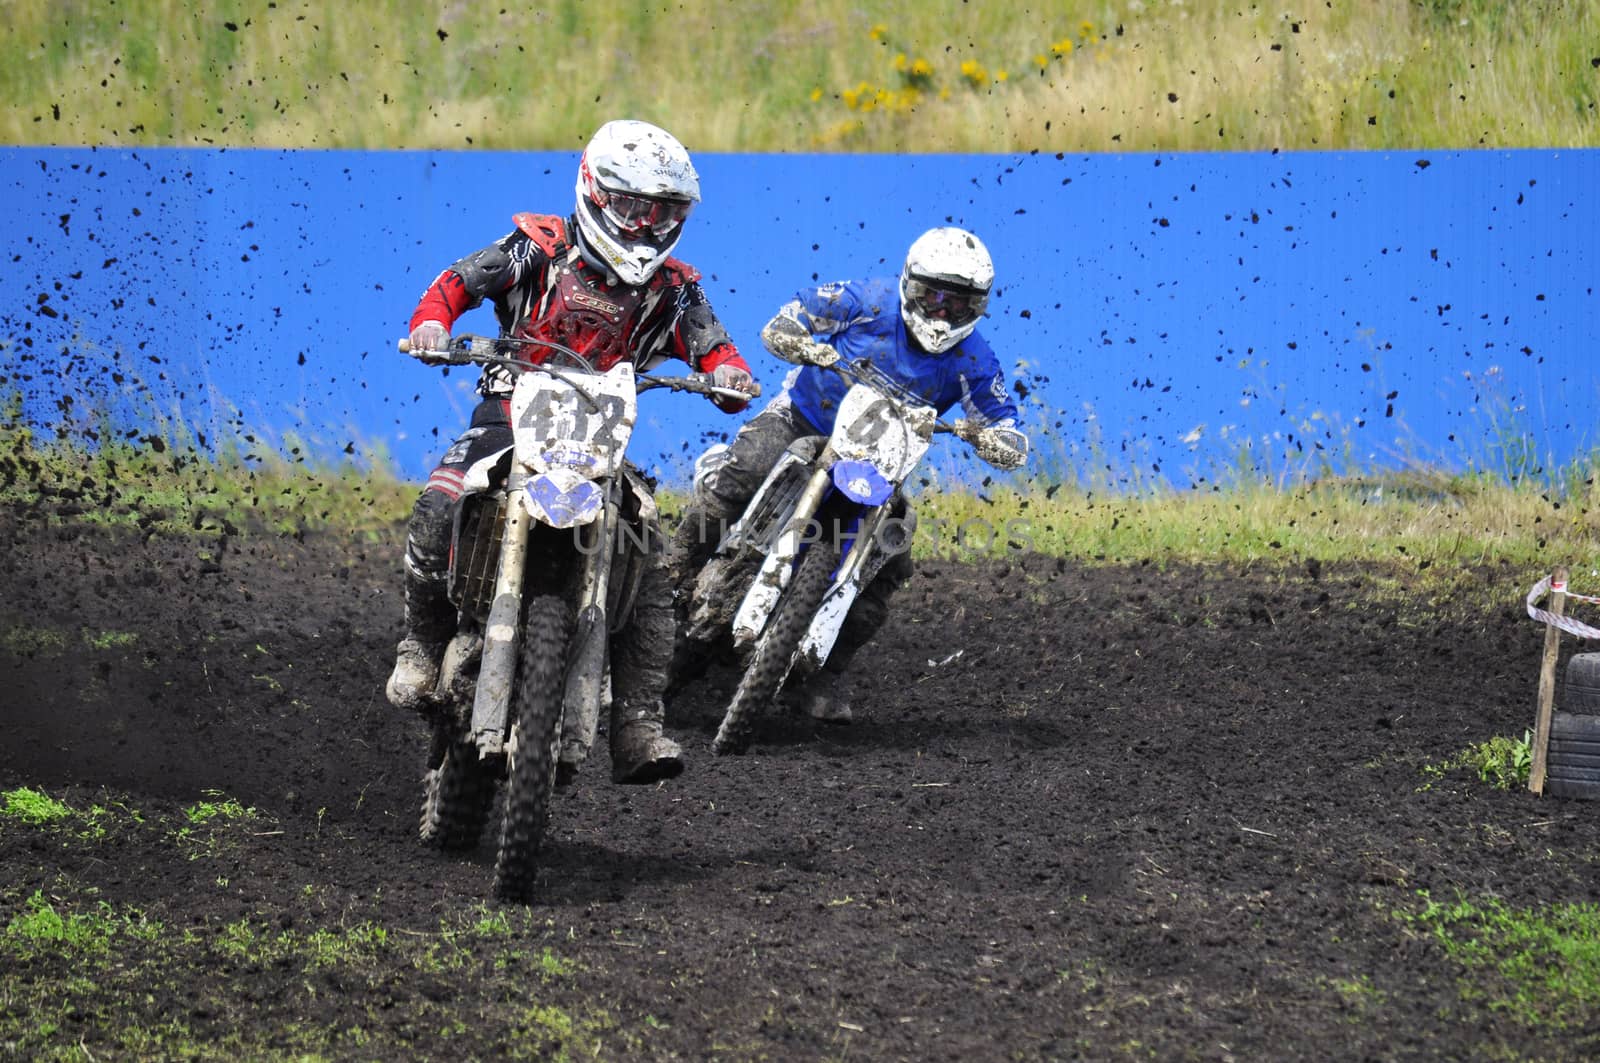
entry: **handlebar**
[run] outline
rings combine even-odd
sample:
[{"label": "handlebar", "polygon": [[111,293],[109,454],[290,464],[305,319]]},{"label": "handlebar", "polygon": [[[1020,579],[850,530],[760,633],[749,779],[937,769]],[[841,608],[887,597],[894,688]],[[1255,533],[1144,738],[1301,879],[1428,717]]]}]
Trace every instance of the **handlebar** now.
[{"label": "handlebar", "polygon": [[[863,383],[884,394],[893,403],[901,407],[912,405],[925,407],[931,404],[864,358],[848,362],[842,359],[822,368],[826,371],[832,371],[848,384],[852,382]],[[960,434],[955,425],[935,417],[931,424],[931,432],[938,433]]]},{"label": "handlebar", "polygon": [[639,373],[636,377],[636,390],[643,391],[659,388],[666,388],[672,391],[685,391],[713,397],[747,400],[761,396],[760,384],[752,380],[753,390],[749,392],[714,385],[712,373],[694,373],[678,377],[657,377]]},{"label": "handlebar", "polygon": [[[560,366],[590,373],[597,372],[589,361],[571,348],[552,341],[512,337],[494,338],[469,334],[453,336],[448,347],[444,351],[426,352],[438,356],[444,364],[455,365],[479,364],[500,366],[519,372],[540,371],[558,374],[558,367],[540,363],[532,363],[498,353],[499,345],[514,345],[543,348],[572,361],[572,366]],[[754,390],[750,392],[714,385],[712,373],[694,373],[677,377],[656,377],[641,372],[636,374],[636,390],[641,392],[661,388],[695,393],[716,398],[747,400],[759,397],[761,391],[759,383],[752,381]],[[409,338],[399,338],[397,348],[400,353],[414,354]]]}]

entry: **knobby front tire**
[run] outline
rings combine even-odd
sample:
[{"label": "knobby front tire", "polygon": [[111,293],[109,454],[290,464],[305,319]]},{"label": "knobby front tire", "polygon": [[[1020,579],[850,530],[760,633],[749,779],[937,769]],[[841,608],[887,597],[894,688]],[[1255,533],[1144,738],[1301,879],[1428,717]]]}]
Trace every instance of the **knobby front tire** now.
[{"label": "knobby front tire", "polygon": [[502,900],[523,902],[532,895],[538,857],[548,822],[555,783],[563,708],[562,700],[567,648],[572,620],[568,604],[559,597],[540,594],[526,603],[512,707],[514,714],[512,752],[508,760],[504,814],[493,890]]},{"label": "knobby front tire", "polygon": [[773,703],[792,666],[801,642],[829,587],[839,559],[838,546],[828,542],[817,542],[808,547],[766,629],[758,640],[712,744],[712,752],[717,755],[742,753],[747,749],[755,719],[762,710]]}]

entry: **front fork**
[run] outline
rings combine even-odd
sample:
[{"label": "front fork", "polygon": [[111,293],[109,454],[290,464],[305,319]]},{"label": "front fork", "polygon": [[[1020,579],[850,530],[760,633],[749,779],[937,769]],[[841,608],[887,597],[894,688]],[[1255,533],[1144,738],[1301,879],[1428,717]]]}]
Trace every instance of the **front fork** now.
[{"label": "front fork", "polygon": [[523,583],[531,518],[524,500],[526,473],[514,463],[508,488],[505,523],[492,602],[486,625],[471,720],[471,732],[481,759],[503,754],[507,719],[517,663]]},{"label": "front fork", "polygon": [[[504,754],[520,641],[522,608],[529,543],[534,522],[524,500],[527,472],[515,467],[509,481],[505,523],[493,598],[486,626],[471,719],[471,732],[481,759]],[[601,519],[574,531],[578,535],[582,568],[578,593],[577,627],[569,645],[569,664],[563,698],[565,744],[579,743],[583,752],[573,752],[580,761],[595,736],[605,674],[608,628],[605,606],[609,589],[616,530],[620,521],[619,480],[613,479],[606,484],[607,495]]]},{"label": "front fork", "polygon": [[563,724],[560,760],[573,771],[586,759],[597,732],[599,711],[604,698],[609,646],[609,622],[606,610],[621,519],[621,493],[624,479],[619,476],[607,483],[606,500],[600,519],[582,529],[581,554],[583,568],[580,579],[576,628],[570,642],[569,659],[563,695]]},{"label": "front fork", "polygon": [[797,500],[793,514],[782,529],[745,596],[733,620],[732,635],[736,648],[748,645],[760,635],[789,582],[795,560],[808,532],[815,514],[832,485],[831,466],[834,455],[830,445],[817,457],[815,470]]},{"label": "front fork", "polygon": [[798,660],[806,672],[818,670],[830,655],[847,616],[866,581],[867,567],[878,544],[878,538],[892,509],[892,502],[885,502],[867,512],[857,523],[847,552],[841,561],[831,586],[818,607],[800,644]]}]

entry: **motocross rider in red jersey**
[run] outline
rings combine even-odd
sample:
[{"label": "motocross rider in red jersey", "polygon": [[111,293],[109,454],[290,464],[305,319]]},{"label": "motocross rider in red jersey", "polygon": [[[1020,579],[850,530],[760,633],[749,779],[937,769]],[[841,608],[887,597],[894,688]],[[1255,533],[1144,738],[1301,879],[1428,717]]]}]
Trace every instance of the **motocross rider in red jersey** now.
[{"label": "motocross rider in red jersey", "polygon": [[[718,386],[753,391],[749,369],[706,299],[696,269],[670,256],[692,205],[700,199],[698,177],[686,150],[670,133],[642,121],[607,122],[591,139],[578,166],[575,212],[569,217],[517,213],[513,232],[445,269],[425,290],[410,320],[411,353],[426,363],[439,364],[455,320],[487,299],[492,302],[502,336],[559,342],[582,355],[601,372],[626,359],[643,371],[669,357],[683,359],[694,371],[711,372]],[[488,366],[477,384],[481,400],[465,433],[447,450],[417,501],[409,522],[405,562],[405,631],[385,692],[395,707],[425,712],[457,614],[446,595],[452,516],[469,468],[511,444],[509,401],[513,374]],[[630,623],[613,642],[613,701],[609,732],[613,780],[645,784],[682,771],[681,748],[662,734],[662,699],[675,636],[671,591],[661,561],[662,534],[652,526],[645,536],[651,560]],[[739,412],[746,402],[714,400],[727,413]],[[530,346],[525,357],[540,362],[550,353]]]}]

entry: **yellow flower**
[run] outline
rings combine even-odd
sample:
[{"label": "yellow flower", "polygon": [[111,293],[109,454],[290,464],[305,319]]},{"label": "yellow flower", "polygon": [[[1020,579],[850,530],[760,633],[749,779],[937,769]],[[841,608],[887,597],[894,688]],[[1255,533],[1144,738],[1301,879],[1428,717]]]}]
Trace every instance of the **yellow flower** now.
[{"label": "yellow flower", "polygon": [[997,83],[1002,83],[1008,81],[1008,72],[1002,68],[995,72],[994,78]]},{"label": "yellow flower", "polygon": [[1042,53],[1034,54],[1033,61],[1036,66],[1042,70],[1047,68],[1050,59]]},{"label": "yellow flower", "polygon": [[883,39],[887,32],[887,25],[879,23],[872,26],[869,31],[870,38],[874,41],[879,41]]},{"label": "yellow flower", "polygon": [[1079,30],[1079,35],[1080,39],[1087,40],[1093,39],[1095,35],[1095,28],[1092,22],[1086,20],[1080,23]]},{"label": "yellow flower", "polygon": [[988,81],[988,72],[975,60],[969,59],[962,62],[960,72],[969,82],[974,87],[980,87]]},{"label": "yellow flower", "polygon": [[933,69],[931,65],[927,60],[919,58],[912,61],[903,68],[896,67],[900,70],[902,80],[906,86],[918,89],[931,85]]},{"label": "yellow flower", "polygon": [[820,101],[823,95],[823,90],[819,87],[815,87],[811,92],[809,97],[812,102],[816,102]]},{"label": "yellow flower", "polygon": [[893,69],[899,72],[905,72],[908,62],[907,57],[904,52],[899,52],[893,57],[892,64]]},{"label": "yellow flower", "polygon": [[1063,57],[1071,53],[1074,49],[1074,42],[1070,39],[1064,38],[1051,44],[1051,50],[1057,56]]},{"label": "yellow flower", "polygon": [[893,102],[893,109],[900,113],[905,113],[915,109],[921,98],[921,93],[919,89],[912,87],[904,90],[897,95]]}]

